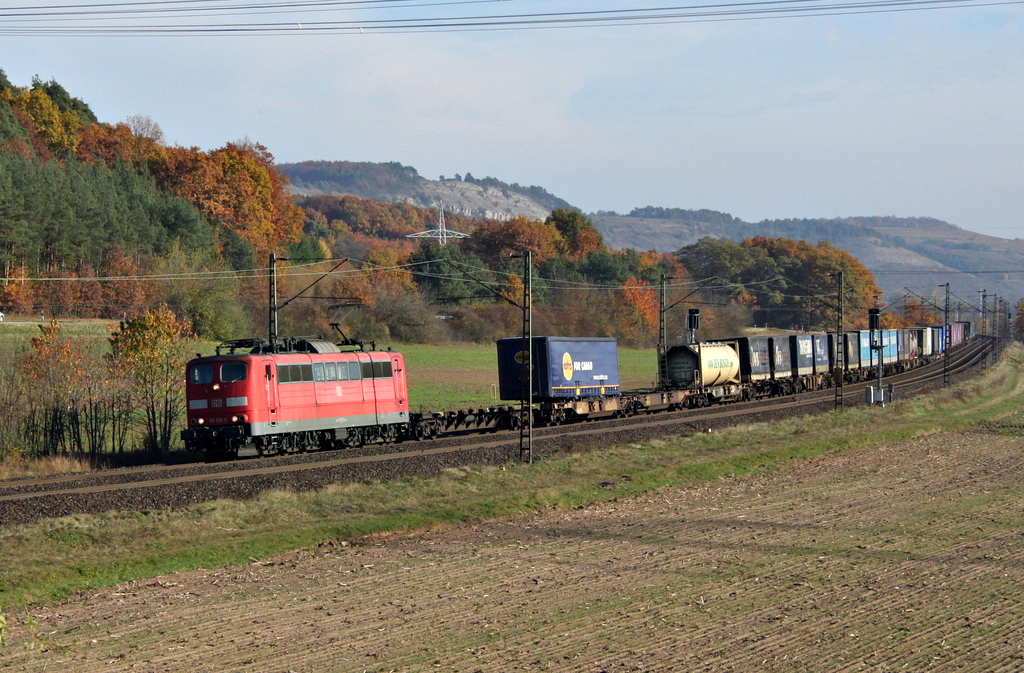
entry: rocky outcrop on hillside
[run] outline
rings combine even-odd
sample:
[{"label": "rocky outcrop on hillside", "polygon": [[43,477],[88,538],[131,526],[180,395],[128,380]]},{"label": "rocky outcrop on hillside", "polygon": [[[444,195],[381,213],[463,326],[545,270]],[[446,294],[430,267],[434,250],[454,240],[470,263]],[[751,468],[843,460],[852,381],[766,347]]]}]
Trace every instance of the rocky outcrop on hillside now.
[{"label": "rocky outcrop on hillside", "polygon": [[279,166],[291,179],[290,189],[293,194],[307,196],[322,194],[333,195],[351,195],[384,202],[403,203],[421,207],[436,208],[442,203],[445,210],[468,217],[506,221],[518,216],[539,220],[545,219],[554,208],[572,207],[538,187],[524,188],[515,184],[510,185],[491,178],[476,180],[468,175],[463,179],[428,180],[418,175],[415,169],[397,164],[378,164],[347,162],[304,162],[297,164],[283,164]]}]

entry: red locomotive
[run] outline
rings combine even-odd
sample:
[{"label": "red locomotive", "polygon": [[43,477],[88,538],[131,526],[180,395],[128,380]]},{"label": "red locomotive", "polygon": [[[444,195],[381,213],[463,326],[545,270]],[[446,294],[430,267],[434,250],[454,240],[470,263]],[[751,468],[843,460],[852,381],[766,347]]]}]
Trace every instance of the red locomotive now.
[{"label": "red locomotive", "polygon": [[187,364],[188,428],[181,433],[187,448],[211,455],[222,454],[227,456],[268,455],[318,449],[353,447],[367,443],[399,441],[411,430],[404,357],[398,352],[370,350],[342,351],[335,343],[317,339],[287,339],[272,346],[257,338],[222,343],[214,356],[198,357]]}]

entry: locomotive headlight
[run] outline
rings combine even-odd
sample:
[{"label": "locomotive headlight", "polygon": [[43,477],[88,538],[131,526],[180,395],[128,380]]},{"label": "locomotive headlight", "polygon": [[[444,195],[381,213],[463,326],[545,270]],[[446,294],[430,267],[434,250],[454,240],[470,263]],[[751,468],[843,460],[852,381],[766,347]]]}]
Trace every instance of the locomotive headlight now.
[{"label": "locomotive headlight", "polygon": [[246,415],[235,415],[231,417],[232,423],[240,423],[238,422],[244,423],[248,420]]},{"label": "locomotive headlight", "polygon": [[205,422],[203,418],[200,418],[196,420],[197,423],[201,425]]},{"label": "locomotive headlight", "polygon": [[220,390],[220,384],[214,384],[211,388],[215,391]]}]

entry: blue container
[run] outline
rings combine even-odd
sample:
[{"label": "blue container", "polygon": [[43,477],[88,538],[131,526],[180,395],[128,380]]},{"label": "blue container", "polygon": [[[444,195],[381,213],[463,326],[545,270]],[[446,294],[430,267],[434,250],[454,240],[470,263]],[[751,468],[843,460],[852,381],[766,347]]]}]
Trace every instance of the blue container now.
[{"label": "blue container", "polygon": [[714,339],[710,342],[726,343],[732,346],[739,354],[740,362],[740,380],[744,383],[767,380],[771,379],[771,367],[770,346],[768,337],[740,337],[736,338]]},{"label": "blue container", "polygon": [[814,373],[820,375],[831,373],[831,364],[830,349],[829,342],[831,337],[827,334],[815,334],[813,337],[813,349]]},{"label": "blue container", "polygon": [[772,376],[773,380],[781,380],[795,377],[795,370],[792,359],[790,343],[788,336],[778,336],[774,337],[769,337],[771,358]]},{"label": "blue container", "polygon": [[814,337],[811,335],[789,335],[791,354],[792,366],[798,376],[808,376],[814,374]]},{"label": "blue container", "polygon": [[[533,397],[538,401],[548,399],[598,397],[620,395],[620,387],[616,340],[612,338],[583,338],[540,336],[532,339]],[[524,396],[524,366],[526,359],[521,337],[497,340],[499,391],[501,400],[521,400]]]},{"label": "blue container", "polygon": [[879,349],[872,346],[881,345],[881,358],[883,364],[897,363],[898,353],[898,330],[889,330],[862,330],[858,331],[860,366],[864,368],[878,367],[879,361]]},{"label": "blue container", "polygon": [[855,332],[848,332],[843,335],[844,342],[845,368],[848,370],[859,370],[861,367],[859,337],[859,333]]},{"label": "blue container", "polygon": [[939,354],[944,352],[946,346],[945,325],[935,325],[927,328],[930,334],[930,338],[932,347],[932,354]]},{"label": "blue container", "polygon": [[880,330],[880,334],[876,335],[880,340],[882,348],[882,360],[884,364],[894,364],[898,362],[899,352],[899,335],[898,330],[892,329]]}]

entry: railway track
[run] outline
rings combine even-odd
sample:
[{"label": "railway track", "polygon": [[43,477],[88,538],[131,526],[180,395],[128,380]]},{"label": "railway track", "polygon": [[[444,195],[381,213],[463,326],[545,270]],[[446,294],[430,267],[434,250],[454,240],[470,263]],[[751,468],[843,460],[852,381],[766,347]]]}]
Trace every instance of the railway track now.
[{"label": "railway track", "polygon": [[[11,525],[60,516],[116,510],[132,511],[178,507],[219,498],[248,498],[272,488],[315,489],[333,483],[437,474],[448,467],[505,463],[519,459],[519,432],[501,431],[486,435],[456,435],[421,443],[364,447],[358,450],[325,452],[218,463],[197,463],[174,466],[152,466],[70,475],[0,481],[0,525]],[[660,413],[534,429],[533,451],[537,455],[602,447],[610,444],[641,441],[670,433],[701,432],[745,421],[763,421],[832,408],[836,399],[835,388],[795,395],[686,411]],[[979,340],[949,356],[948,365],[941,360],[882,381],[904,396],[942,385],[946,365],[955,381],[975,371],[992,348],[991,341]],[[865,388],[871,381],[843,386],[843,405],[863,404]]]}]

